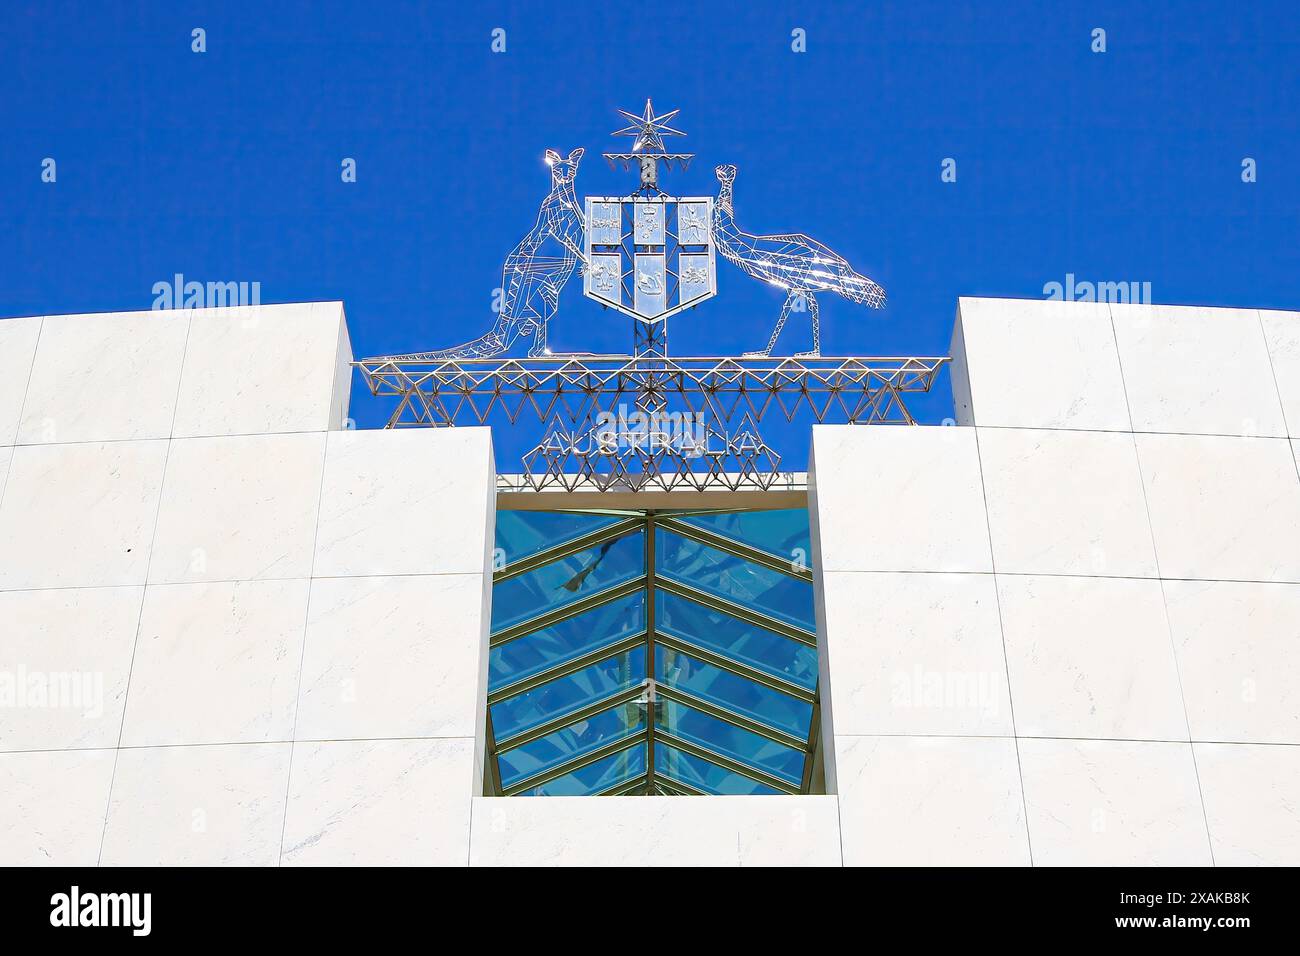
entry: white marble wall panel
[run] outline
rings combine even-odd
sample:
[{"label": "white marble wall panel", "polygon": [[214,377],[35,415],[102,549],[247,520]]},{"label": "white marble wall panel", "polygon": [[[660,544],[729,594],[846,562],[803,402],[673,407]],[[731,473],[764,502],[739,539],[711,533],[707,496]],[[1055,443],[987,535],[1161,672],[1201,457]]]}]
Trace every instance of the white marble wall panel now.
[{"label": "white marble wall panel", "polygon": [[955,427],[815,426],[809,474],[811,506],[822,523],[818,530],[820,566],[825,571],[858,570],[887,571],[992,571],[977,447],[973,430]]},{"label": "white marble wall panel", "polygon": [[307,577],[311,575],[326,434],[316,433],[172,440],[150,570],[150,583],[171,583]]},{"label": "white marble wall panel", "polygon": [[1300,438],[1300,312],[1262,311],[1260,316],[1273,372],[1289,434],[1293,438]]},{"label": "white marble wall panel", "polygon": [[1286,440],[1173,435],[1136,435],[1156,551],[1162,577],[1171,578],[1300,582],[1300,488],[1293,454]]},{"label": "white marble wall panel", "polygon": [[1228,309],[1178,306],[1110,305],[1134,431],[1242,436],[1285,436],[1286,429],[1258,311],[1251,309]]},{"label": "white marble wall panel", "polygon": [[1159,580],[1082,577],[999,575],[998,586],[1017,732],[1023,736],[1171,740],[1188,739],[1187,725]]},{"label": "white marble wall panel", "polygon": [[290,744],[269,744],[136,748],[119,750],[112,786],[112,796],[103,833],[102,864],[108,866],[274,866],[278,861],[289,769]]},{"label": "white marble wall panel", "polygon": [[332,741],[295,744],[282,858],[283,865],[468,865],[474,740],[465,737],[426,740]]},{"label": "white marble wall panel", "polygon": [[23,444],[163,438],[170,437],[191,310],[174,310],[45,317],[16,440]]},{"label": "white marble wall panel", "polygon": [[347,406],[337,393],[351,379],[340,372],[353,358],[340,327],[345,321],[341,302],[324,302],[193,310],[173,434],[177,437],[323,431],[343,427],[339,415]]},{"label": "white marble wall panel", "polygon": [[13,453],[0,507],[0,590],[54,587],[87,587],[143,584],[162,484],[168,441],[157,440],[16,447]]},{"label": "white marble wall panel", "polygon": [[1216,866],[1295,866],[1300,857],[1300,748],[1293,746],[1235,745],[1197,743],[1195,747],[1198,772]]},{"label": "white marble wall panel", "polygon": [[845,735],[884,734],[1011,735],[1013,731],[997,596],[992,575],[865,572],[829,572],[823,576],[829,681],[822,684],[822,699],[836,715],[835,733]]},{"label": "white marble wall panel", "polygon": [[701,799],[629,797],[478,798],[474,799],[470,863],[477,866],[821,866],[841,864],[836,799],[832,797],[727,796]]},{"label": "white marble wall panel", "polygon": [[1300,744],[1300,585],[1199,581],[1166,581],[1164,587],[1192,738],[1199,741]]},{"label": "white marble wall panel", "polygon": [[143,591],[139,586],[92,588],[63,588],[0,592],[0,751],[20,751],[114,747],[118,744]]},{"label": "white marble wall panel", "polygon": [[979,447],[996,571],[1012,573],[1109,575],[1155,577],[1156,565],[1138,464],[1132,435],[1114,433],[980,428]]},{"label": "white marble wall panel", "polygon": [[[953,350],[954,394],[960,395],[958,421],[963,425],[1121,431],[1131,430],[1110,312],[1106,304],[1036,300],[960,298]],[[969,402],[971,413],[963,417],[960,411],[962,401]]]},{"label": "white marble wall panel", "polygon": [[98,859],[116,754],[115,750],[34,751],[26,753],[0,753],[0,866],[94,866]]},{"label": "white marble wall panel", "polygon": [[1212,863],[1191,743],[1090,740],[1046,740],[1029,738],[1018,741],[1035,866],[1200,866]]},{"label": "white marble wall panel", "polygon": [[297,737],[301,740],[363,738],[438,737],[474,737],[479,687],[475,680],[484,633],[481,612],[484,583],[480,574],[322,578],[313,582],[298,706]]},{"label": "white marble wall panel", "polygon": [[0,448],[14,443],[31,372],[42,323],[41,317],[0,319]]},{"label": "white marble wall panel", "polygon": [[310,581],[299,579],[280,581],[248,581],[152,586],[147,590],[131,672],[129,700],[122,732],[122,746],[268,742],[292,739]]},{"label": "white marble wall panel", "polygon": [[494,506],[494,488],[484,479],[492,470],[491,430],[484,428],[336,431],[329,435],[315,567],[317,576],[450,573],[483,573],[492,545],[485,516]]},{"label": "white marble wall panel", "polygon": [[905,736],[851,737],[837,734],[835,741],[844,865],[921,866],[991,866],[1028,865],[1030,858],[1014,739]]}]

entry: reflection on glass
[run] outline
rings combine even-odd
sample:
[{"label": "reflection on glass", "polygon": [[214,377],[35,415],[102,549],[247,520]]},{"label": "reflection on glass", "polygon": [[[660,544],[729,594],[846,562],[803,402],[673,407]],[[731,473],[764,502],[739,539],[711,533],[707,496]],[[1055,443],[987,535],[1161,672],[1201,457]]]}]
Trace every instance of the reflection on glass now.
[{"label": "reflection on glass", "polygon": [[803,768],[803,753],[777,743],[766,738],[670,700],[664,700],[655,719],[658,727],[688,742],[693,743],[747,765],[760,768],[797,786],[801,783]]},{"label": "reflection on glass", "polygon": [[809,521],[807,509],[781,509],[775,510],[680,516],[680,520],[719,535],[764,551],[781,559],[799,563],[806,568],[812,568]]},{"label": "reflection on glass", "polygon": [[818,680],[818,662],[816,649],[666,592],[658,591],[656,595],[656,631],[680,638],[725,657],[743,663],[812,691]]},{"label": "reflection on glass", "polygon": [[497,511],[496,521],[495,546],[503,556],[506,564],[514,563],[532,555],[610,525],[622,519],[608,515],[534,511],[503,511]]},{"label": "reflection on glass", "polygon": [[781,791],[661,743],[657,743],[655,749],[655,773],[671,780],[677,780],[707,794],[724,795],[767,794],[777,794]]},{"label": "reflection on glass", "polygon": [[683,653],[656,646],[656,678],[670,687],[679,688],[707,702],[750,718],[772,728],[784,731],[800,739],[807,738],[812,709],[810,704],[699,661]]},{"label": "reflection on glass", "polygon": [[495,738],[500,745],[509,738],[567,713],[581,708],[616,692],[639,684],[647,677],[645,648],[639,647],[587,667],[495,704],[490,708]]},{"label": "reflection on glass", "polygon": [[799,627],[810,632],[815,632],[811,583],[743,560],[713,548],[659,529],[656,533],[656,571],[671,579]]},{"label": "reflection on glass", "polygon": [[635,593],[493,648],[490,653],[489,676],[489,691],[494,692],[503,686],[537,674],[547,669],[644,631],[645,627],[644,593]]},{"label": "reflection on glass", "polygon": [[519,794],[530,796],[570,796],[595,794],[635,779],[646,773],[646,745],[642,743],[526,791]]},{"label": "reflection on glass", "polygon": [[492,628],[495,632],[582,599],[595,592],[633,579],[644,573],[644,531],[636,531],[496,584],[493,589]]},{"label": "reflection on glass", "polygon": [[645,706],[632,701],[600,713],[590,718],[573,723],[547,736],[499,754],[501,782],[504,787],[510,787],[521,780],[545,771],[618,740],[632,736],[645,726]]}]

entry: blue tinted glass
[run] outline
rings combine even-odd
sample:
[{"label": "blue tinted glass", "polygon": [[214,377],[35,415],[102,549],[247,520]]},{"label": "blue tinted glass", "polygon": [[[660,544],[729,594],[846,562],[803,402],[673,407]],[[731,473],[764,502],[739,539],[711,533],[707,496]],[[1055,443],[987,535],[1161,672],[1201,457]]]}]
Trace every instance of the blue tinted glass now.
[{"label": "blue tinted glass", "polygon": [[773,788],[661,743],[657,743],[655,749],[655,772],[671,780],[676,779],[706,793],[720,795],[755,794],[776,794],[782,792]]},{"label": "blue tinted glass", "polygon": [[708,702],[743,715],[773,728],[785,731],[800,739],[807,738],[811,717],[812,705],[699,661],[689,656],[658,645],[656,649],[656,678],[670,687],[676,687]]},{"label": "blue tinted glass", "polygon": [[656,567],[658,572],[674,580],[802,628],[814,633],[812,586],[810,582],[739,559],[723,552],[659,529],[656,533]]},{"label": "blue tinted glass", "polygon": [[645,630],[644,593],[635,593],[493,648],[490,653],[489,691],[494,692],[507,684],[524,679],[556,665]]},{"label": "blue tinted glass", "polygon": [[726,657],[779,677],[812,691],[816,686],[818,675],[818,659],[816,649],[663,591],[656,593],[656,630],[675,636]]},{"label": "blue tinted glass", "polygon": [[645,708],[632,701],[573,724],[537,740],[499,754],[499,766],[502,786],[509,787],[527,777],[535,775],[602,746],[634,734],[645,725]]},{"label": "blue tinted glass", "polygon": [[504,555],[506,564],[514,563],[548,548],[556,546],[621,520],[616,517],[603,515],[532,511],[503,511],[497,511],[496,520],[495,545]]},{"label": "blue tinted glass", "polygon": [[571,603],[607,587],[626,582],[644,573],[644,532],[637,531],[493,585],[492,628],[494,632]]},{"label": "blue tinted glass", "polygon": [[491,707],[494,735],[498,744],[505,744],[508,738],[567,713],[592,703],[608,695],[641,683],[647,676],[644,648],[636,648],[497,703]]},{"label": "blue tinted glass", "polygon": [[806,509],[784,509],[780,510],[739,512],[708,515],[680,516],[682,521],[761,550],[783,559],[800,562],[804,567],[812,568],[808,513]]},{"label": "blue tinted glass", "polygon": [[646,773],[646,747],[644,743],[593,763],[527,791],[523,791],[520,795],[569,796],[597,794],[621,783],[630,782]]},{"label": "blue tinted glass", "polygon": [[774,742],[762,736],[732,725],[706,714],[669,700],[663,700],[655,724],[668,733],[744,764],[760,768],[797,786],[801,783],[804,760],[803,753]]}]

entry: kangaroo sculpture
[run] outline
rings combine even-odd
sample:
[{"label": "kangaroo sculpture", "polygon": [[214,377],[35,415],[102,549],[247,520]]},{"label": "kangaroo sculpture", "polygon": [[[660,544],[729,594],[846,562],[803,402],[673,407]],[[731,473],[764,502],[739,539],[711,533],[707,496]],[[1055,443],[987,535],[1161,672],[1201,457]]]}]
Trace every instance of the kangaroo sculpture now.
[{"label": "kangaroo sculpture", "polygon": [[547,323],[557,312],[560,292],[572,275],[577,262],[584,258],[582,250],[584,227],[583,214],[575,196],[573,184],[584,149],[576,148],[565,158],[553,150],[546,150],[546,159],[551,171],[551,190],[541,204],[535,225],[505,259],[502,276],[502,306],[493,328],[479,338],[454,348],[394,357],[398,360],[423,361],[493,357],[504,352],[520,337],[532,336],[528,357],[547,355]]},{"label": "kangaroo sculpture", "polygon": [[819,242],[803,234],[751,235],[740,230],[734,222],[733,187],[737,166],[720,164],[715,171],[721,185],[713,216],[713,235],[719,252],[748,275],[784,289],[786,296],[779,319],[764,350],[744,353],[751,357],[765,357],[770,355],[791,311],[797,311],[804,304],[811,315],[813,349],[796,355],[814,357],[820,355],[819,312],[816,293],[834,292],[853,302],[879,308],[885,303],[885,291],[879,285],[855,272],[847,261]]}]

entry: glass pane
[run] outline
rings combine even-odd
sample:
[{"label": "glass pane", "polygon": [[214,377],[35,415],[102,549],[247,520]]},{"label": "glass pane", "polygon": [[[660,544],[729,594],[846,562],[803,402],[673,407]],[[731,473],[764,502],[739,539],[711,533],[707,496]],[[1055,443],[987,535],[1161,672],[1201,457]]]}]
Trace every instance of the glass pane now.
[{"label": "glass pane", "polygon": [[634,702],[616,707],[585,720],[579,721],[549,735],[511,750],[499,753],[499,766],[502,786],[508,787],[525,778],[537,774],[610,743],[633,735],[645,726],[645,707]]},{"label": "glass pane", "polygon": [[661,591],[656,593],[656,629],[663,633],[681,638],[720,655],[782,678],[811,691],[815,689],[818,677],[818,661],[816,649],[713,610],[686,599]]},{"label": "glass pane", "polygon": [[626,582],[644,573],[644,531],[637,530],[622,537],[556,561],[514,578],[495,584],[493,588],[492,628],[494,632],[572,603],[604,588]]},{"label": "glass pane", "polygon": [[646,747],[644,743],[598,761],[532,789],[523,792],[519,795],[536,796],[570,796],[595,794],[644,775],[646,771]]},{"label": "glass pane", "polygon": [[670,779],[676,779],[705,793],[720,795],[753,794],[776,794],[782,792],[773,788],[661,743],[657,743],[655,749],[655,772]]},{"label": "glass pane", "polygon": [[784,560],[797,561],[807,568],[812,568],[809,521],[807,509],[784,509],[780,510],[740,512],[706,515],[680,515],[680,520],[725,537],[767,552]]},{"label": "glass pane", "polygon": [[494,692],[505,685],[534,675],[554,666],[581,656],[600,647],[643,632],[645,628],[644,593],[630,595],[494,648],[490,651],[489,691]]},{"label": "glass pane", "polygon": [[812,705],[699,661],[685,654],[657,645],[656,650],[656,678],[670,687],[679,688],[707,702],[748,717],[769,727],[785,731],[800,739],[806,739],[810,725]]},{"label": "glass pane", "polygon": [[534,511],[498,511],[496,517],[495,547],[503,553],[506,564],[514,563],[548,548],[556,546],[621,520],[615,516]]},{"label": "glass pane", "polygon": [[655,724],[669,733],[747,765],[762,769],[797,786],[801,785],[804,760],[803,753],[774,742],[757,734],[734,726],[709,715],[669,700],[663,700]]},{"label": "glass pane", "polygon": [[578,671],[502,701],[491,707],[494,736],[498,743],[568,712],[581,708],[617,691],[635,686],[647,678],[645,649],[640,647],[597,663]]},{"label": "glass pane", "polygon": [[812,632],[814,628],[812,583],[737,558],[723,552],[659,529],[656,533],[656,570],[669,578]]}]

